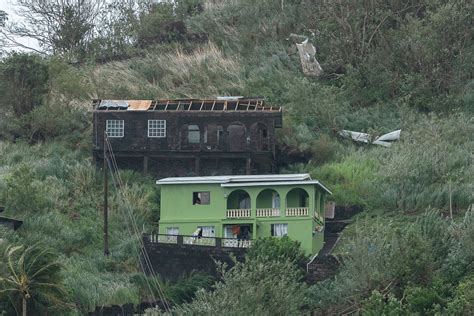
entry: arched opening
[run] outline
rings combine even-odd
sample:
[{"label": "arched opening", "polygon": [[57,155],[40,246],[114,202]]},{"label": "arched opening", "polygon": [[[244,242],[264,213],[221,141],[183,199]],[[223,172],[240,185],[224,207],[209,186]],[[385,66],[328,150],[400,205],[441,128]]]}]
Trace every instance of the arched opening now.
[{"label": "arched opening", "polygon": [[270,189],[265,189],[260,192],[257,197],[256,202],[256,217],[265,217],[280,216],[280,196],[276,190]]},{"label": "arched opening", "polygon": [[227,139],[229,151],[245,151],[247,148],[247,132],[244,124],[243,124],[239,122],[234,122],[229,125],[227,129],[227,133],[228,135]]},{"label": "arched opening", "polygon": [[308,207],[309,205],[309,196],[307,192],[303,189],[299,188],[294,188],[287,193],[286,198],[286,207],[289,208],[295,208]]},{"label": "arched opening", "polygon": [[261,151],[268,151],[270,148],[268,130],[267,126],[263,123],[259,122],[252,125],[250,135],[252,147],[254,150]]},{"label": "arched opening", "polygon": [[227,199],[227,209],[250,209],[251,207],[251,202],[250,195],[244,190],[239,189],[234,191],[230,193]]},{"label": "arched opening", "polygon": [[307,192],[303,189],[299,188],[294,188],[287,193],[286,198],[286,216],[305,216],[309,215],[309,196]]},{"label": "arched opening", "polygon": [[224,137],[224,130],[222,126],[214,124],[210,124],[206,126],[205,131],[205,135],[204,139],[205,147],[208,150],[222,150],[222,143],[223,145],[225,140]]}]

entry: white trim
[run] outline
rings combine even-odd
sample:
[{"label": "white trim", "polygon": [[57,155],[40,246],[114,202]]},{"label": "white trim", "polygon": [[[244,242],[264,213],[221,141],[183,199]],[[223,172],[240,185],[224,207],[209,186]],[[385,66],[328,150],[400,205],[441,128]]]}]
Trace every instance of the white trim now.
[{"label": "white trim", "polygon": [[325,191],[330,194],[332,194],[332,192],[328,189],[320,182],[316,180],[312,180],[308,181],[291,181],[269,182],[260,182],[238,183],[225,183],[221,184],[221,187],[230,187],[235,188],[235,187],[266,186],[287,185],[317,185],[323,189]]},{"label": "white trim", "polygon": [[106,120],[106,132],[108,137],[111,138],[123,138],[124,136],[124,120],[109,119],[111,120]]},{"label": "white trim", "polygon": [[[148,120],[148,124],[147,135],[150,138],[166,138],[166,120],[158,119],[150,119],[152,120]],[[150,135],[150,131],[158,135],[152,136]],[[150,123],[155,124],[157,124],[153,126],[150,126]]]}]

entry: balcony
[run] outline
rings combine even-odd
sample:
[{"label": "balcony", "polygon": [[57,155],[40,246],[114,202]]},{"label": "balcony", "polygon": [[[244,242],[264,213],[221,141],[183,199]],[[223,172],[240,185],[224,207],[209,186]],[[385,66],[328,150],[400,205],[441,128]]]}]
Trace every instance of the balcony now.
[{"label": "balcony", "polygon": [[279,217],[280,215],[280,210],[277,208],[257,208],[256,211],[256,217]]},{"label": "balcony", "polygon": [[226,218],[250,218],[251,216],[251,209],[228,209],[226,212]]},{"label": "balcony", "polygon": [[252,244],[252,240],[240,240],[233,238],[203,237],[199,237],[186,235],[175,235],[153,234],[144,234],[143,236],[146,240],[148,242],[152,244],[170,244],[192,246],[204,246],[220,248],[249,248]]},{"label": "balcony", "polygon": [[307,207],[290,207],[286,209],[286,216],[290,217],[303,216],[308,216],[309,214],[309,208]]}]

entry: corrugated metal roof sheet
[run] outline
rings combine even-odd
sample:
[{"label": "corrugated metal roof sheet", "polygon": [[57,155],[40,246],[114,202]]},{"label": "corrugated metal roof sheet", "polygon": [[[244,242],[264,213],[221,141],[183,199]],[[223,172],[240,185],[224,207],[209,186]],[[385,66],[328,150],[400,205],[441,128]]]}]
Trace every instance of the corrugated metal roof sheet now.
[{"label": "corrugated metal roof sheet", "polygon": [[242,175],[220,176],[187,177],[173,177],[161,179],[156,182],[158,184],[178,184],[201,183],[229,183],[252,182],[294,181],[312,180],[309,174],[280,174],[278,175]]},{"label": "corrugated metal roof sheet", "polygon": [[150,107],[152,103],[152,100],[129,100],[127,101],[129,105],[128,110],[148,110]]}]

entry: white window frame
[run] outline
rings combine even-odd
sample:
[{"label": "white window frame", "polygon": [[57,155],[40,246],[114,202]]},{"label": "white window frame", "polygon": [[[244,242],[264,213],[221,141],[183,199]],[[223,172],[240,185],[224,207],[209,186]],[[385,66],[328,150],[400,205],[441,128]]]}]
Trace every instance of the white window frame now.
[{"label": "white window frame", "polygon": [[166,136],[166,120],[148,120],[148,137],[151,138],[165,138]]},{"label": "white window frame", "polygon": [[179,235],[179,227],[167,227],[166,230],[166,235],[171,235],[176,236],[174,235]]},{"label": "white window frame", "polygon": [[106,132],[108,137],[111,138],[123,138],[124,136],[124,120],[106,120]]},{"label": "white window frame", "polygon": [[199,226],[197,227],[202,229],[202,237],[215,237],[215,226]]},{"label": "white window frame", "polygon": [[275,224],[271,224],[272,226],[272,236],[276,237],[280,237],[287,236],[288,234],[288,224],[286,223],[279,223]]}]

